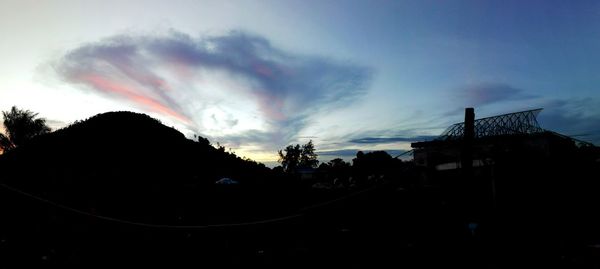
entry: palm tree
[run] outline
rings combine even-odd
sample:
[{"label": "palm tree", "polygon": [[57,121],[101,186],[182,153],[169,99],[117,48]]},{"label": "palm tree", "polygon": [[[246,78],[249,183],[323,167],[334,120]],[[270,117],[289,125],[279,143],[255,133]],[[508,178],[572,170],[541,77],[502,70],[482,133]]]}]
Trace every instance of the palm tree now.
[{"label": "palm tree", "polygon": [[50,132],[51,130],[46,124],[46,120],[42,118],[36,118],[38,114],[28,110],[21,110],[14,106],[13,106],[10,111],[2,111],[4,120],[5,134],[0,134],[0,150],[6,152],[19,146],[26,142],[35,136]]}]

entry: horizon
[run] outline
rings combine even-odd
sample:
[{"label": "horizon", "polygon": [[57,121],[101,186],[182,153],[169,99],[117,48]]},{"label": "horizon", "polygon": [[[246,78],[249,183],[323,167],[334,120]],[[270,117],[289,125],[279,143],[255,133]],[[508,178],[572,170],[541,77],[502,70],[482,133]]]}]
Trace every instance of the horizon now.
[{"label": "horizon", "polygon": [[[315,152],[319,157],[328,156],[324,158],[319,158],[319,163],[327,163],[332,160],[338,158],[342,159],[352,165],[352,160],[359,151],[366,153],[377,151],[378,150],[368,150],[348,149],[340,151],[319,151],[318,148]],[[150,117],[150,118],[158,121],[158,123],[166,127],[172,128],[184,135],[186,139],[196,142],[200,142],[200,137],[205,138],[201,136],[195,135],[192,137],[185,136],[181,131],[172,126],[168,126],[158,119],[151,116],[145,113],[142,113],[123,110],[125,111],[110,111],[97,114],[85,119],[81,119],[64,126],[60,126],[59,128],[51,128],[51,131],[47,134],[66,129],[75,124],[83,123],[90,119],[101,115],[113,113],[133,113]],[[396,150],[381,150],[393,157],[398,155],[402,155],[410,151]],[[214,148],[223,147],[224,150],[235,155],[239,155],[230,148],[228,149],[216,142],[208,141],[209,144]],[[279,161],[269,161],[267,162],[257,162],[263,164],[267,167],[272,168],[282,165]],[[0,122],[0,129],[5,130],[2,122]],[[0,155],[4,154],[3,149],[0,147]],[[349,160],[342,157],[353,156]],[[245,156],[237,156],[243,158]],[[29,111],[35,114],[35,112]]]},{"label": "horizon", "polygon": [[398,152],[410,150],[410,143],[437,136],[451,124],[462,121],[464,107],[474,107],[477,118],[543,107],[538,119],[541,127],[596,144],[600,143],[600,94],[596,72],[600,66],[598,47],[600,43],[600,3],[583,1],[575,3],[506,1],[501,3],[477,1],[430,2],[426,1],[382,2],[341,1],[337,2],[270,1],[258,2],[184,1],[162,2],[158,1],[98,2],[57,1],[49,2],[3,1],[5,7],[0,12],[0,35],[7,37],[1,46],[0,111],[7,111],[13,106],[39,113],[54,130],[107,111],[130,111],[148,114],[177,129],[189,138],[199,135],[233,150],[236,154],[269,165],[277,161],[277,151],[290,144],[302,144],[313,139],[321,161],[337,157],[350,162],[358,150]]}]

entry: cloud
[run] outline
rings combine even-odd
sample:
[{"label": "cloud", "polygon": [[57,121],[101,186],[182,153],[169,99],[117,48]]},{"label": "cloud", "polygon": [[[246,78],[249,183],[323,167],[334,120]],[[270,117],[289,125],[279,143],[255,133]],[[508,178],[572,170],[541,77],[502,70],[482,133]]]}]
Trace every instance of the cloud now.
[{"label": "cloud", "polygon": [[499,83],[479,83],[465,86],[459,89],[457,97],[467,106],[480,107],[486,105],[507,101],[531,99],[537,96],[525,94],[523,90],[507,84]]},{"label": "cloud", "polygon": [[344,149],[340,150],[336,150],[322,151],[315,152],[319,155],[319,159],[328,160],[336,158],[341,158],[346,160],[350,160],[355,157],[358,151],[362,151],[365,153],[376,151],[385,151],[393,157],[394,157],[407,152],[407,150],[396,150],[392,149],[376,150],[370,149],[372,150],[350,149]]},{"label": "cloud", "polygon": [[213,124],[217,125],[224,124],[229,127],[233,127],[237,125],[239,121],[238,119],[234,119],[233,116],[229,115],[228,116],[230,117],[223,119],[218,119],[215,113],[211,114],[211,119],[213,120]]},{"label": "cloud", "polygon": [[315,152],[320,156],[356,156],[357,152],[361,150],[358,149],[344,149],[340,150],[336,150],[320,151]]},{"label": "cloud", "polygon": [[420,136],[407,137],[405,136],[385,137],[367,137],[351,139],[349,142],[351,143],[364,144],[381,144],[401,142],[413,142],[431,140],[437,137],[435,136],[424,135]]},{"label": "cloud", "polygon": [[[213,141],[221,143],[226,143],[233,148],[237,148],[246,144],[260,144],[264,146],[262,148],[274,149],[278,148],[275,146],[271,146],[265,145],[282,135],[276,131],[268,131],[250,130],[239,134],[227,135],[223,137],[210,137]],[[225,139],[226,141],[222,140]]]},{"label": "cloud", "polygon": [[46,124],[53,130],[57,130],[62,128],[68,125],[66,122],[58,120],[46,119]]},{"label": "cloud", "polygon": [[544,110],[538,115],[538,121],[542,128],[553,131],[585,141],[591,142],[600,146],[600,109],[600,100],[592,98],[586,98],[584,99],[573,99],[553,100],[547,101],[543,104]]},{"label": "cloud", "polygon": [[[78,86],[82,90],[100,94],[134,106],[140,109],[174,119],[199,132],[205,132],[211,126],[225,131],[212,135],[221,139],[239,142],[264,143],[266,137],[271,143],[284,144],[302,129],[309,118],[317,113],[353,102],[367,90],[372,74],[370,69],[360,65],[319,56],[297,54],[274,46],[266,38],[241,31],[233,31],[223,35],[193,37],[184,33],[173,30],[168,33],[159,35],[116,35],[100,41],[84,44],[68,52],[54,64],[55,70],[64,81]],[[215,107],[228,115],[220,118],[208,110]],[[215,127],[213,121],[227,121]]]}]

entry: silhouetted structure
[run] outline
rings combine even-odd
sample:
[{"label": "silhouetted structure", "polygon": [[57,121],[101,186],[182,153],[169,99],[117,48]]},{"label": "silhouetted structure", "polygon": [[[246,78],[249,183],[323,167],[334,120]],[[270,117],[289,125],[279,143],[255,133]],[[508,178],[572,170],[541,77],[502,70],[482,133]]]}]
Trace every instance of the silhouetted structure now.
[{"label": "silhouetted structure", "polygon": [[[229,153],[222,147],[214,148],[206,138],[188,139],[179,132],[145,115],[127,112],[112,112],[98,115],[55,132],[42,135],[0,157],[0,216],[0,259],[3,265],[13,263],[39,265],[87,264],[182,265],[194,264],[209,267],[302,268],[320,266],[358,268],[419,267],[502,268],[529,261],[539,265],[563,264],[570,268],[577,264],[597,265],[593,255],[581,254],[586,246],[600,241],[595,214],[600,203],[597,198],[598,152],[586,147],[579,148],[568,138],[555,134],[547,155],[536,139],[541,133],[478,137],[477,126],[484,126],[471,113],[467,115],[473,139],[466,142],[456,135],[426,143],[417,154],[438,154],[426,156],[430,167],[403,162],[382,151],[358,152],[351,165],[338,158],[320,166],[315,173],[317,182],[293,180],[298,174],[285,172],[282,167],[271,169]],[[480,213],[494,178],[498,183],[502,210],[490,217]],[[413,176],[422,171],[443,188],[415,188]],[[463,173],[462,169],[440,169],[436,162],[449,160],[459,167],[462,162],[475,164],[471,172]],[[471,148],[472,155],[463,154]]]},{"label": "silhouetted structure", "polygon": [[[600,223],[590,214],[600,205],[596,197],[600,188],[597,178],[600,168],[599,164],[600,150],[592,144],[574,139],[540,127],[536,118],[541,109],[530,110],[474,120],[471,125],[468,120],[473,118],[473,110],[466,109],[466,123],[453,124],[435,140],[413,143],[415,163],[423,188],[435,193],[453,216],[462,222],[464,231],[470,231],[475,242],[485,242],[493,255],[504,261],[524,259],[551,263],[551,256],[558,251],[568,252],[600,239],[600,234],[596,228]],[[540,255],[533,255],[530,246],[534,246]]]},{"label": "silhouetted structure", "polygon": [[[544,131],[539,125],[536,118],[539,113],[542,109],[537,109],[505,114],[491,117],[482,118],[475,121],[474,118],[475,117],[473,108],[467,108],[465,115],[473,118],[473,138],[479,138],[493,136],[540,133]],[[466,122],[453,124],[443,132],[439,139],[442,140],[448,140],[461,139],[466,134],[465,130],[470,130],[471,128],[465,128],[465,124],[469,121],[464,121]]]},{"label": "silhouetted structure", "polygon": [[[468,155],[472,154],[472,165],[476,167],[492,164],[497,157],[519,151],[527,151],[531,154],[547,156],[570,147],[593,146],[589,143],[578,140],[541,128],[538,123],[536,117],[542,109],[531,110],[506,114],[474,120],[471,135],[467,124],[464,122],[451,125],[436,139],[432,141],[418,142],[410,144],[414,149],[414,160],[417,165],[432,170],[449,170],[459,168],[465,164],[464,159]],[[467,147],[462,147],[466,143],[471,144]]]}]

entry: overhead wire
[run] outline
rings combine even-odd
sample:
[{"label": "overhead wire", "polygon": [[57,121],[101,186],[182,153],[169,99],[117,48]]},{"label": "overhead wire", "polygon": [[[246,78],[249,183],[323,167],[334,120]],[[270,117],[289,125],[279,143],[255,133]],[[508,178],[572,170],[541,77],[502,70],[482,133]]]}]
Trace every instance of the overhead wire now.
[{"label": "overhead wire", "polygon": [[281,222],[301,217],[305,215],[307,211],[326,206],[366,192],[374,190],[377,186],[370,187],[370,188],[354,192],[344,196],[324,202],[312,205],[299,209],[297,213],[284,216],[253,221],[230,223],[226,223],[199,225],[180,225],[158,224],[132,221],[123,219],[96,214],[75,208],[56,202],[50,200],[10,186],[0,182],[0,187],[21,195],[69,212],[111,222],[140,227],[164,229],[178,229],[195,230],[213,228],[219,228],[236,227],[257,225]]}]

